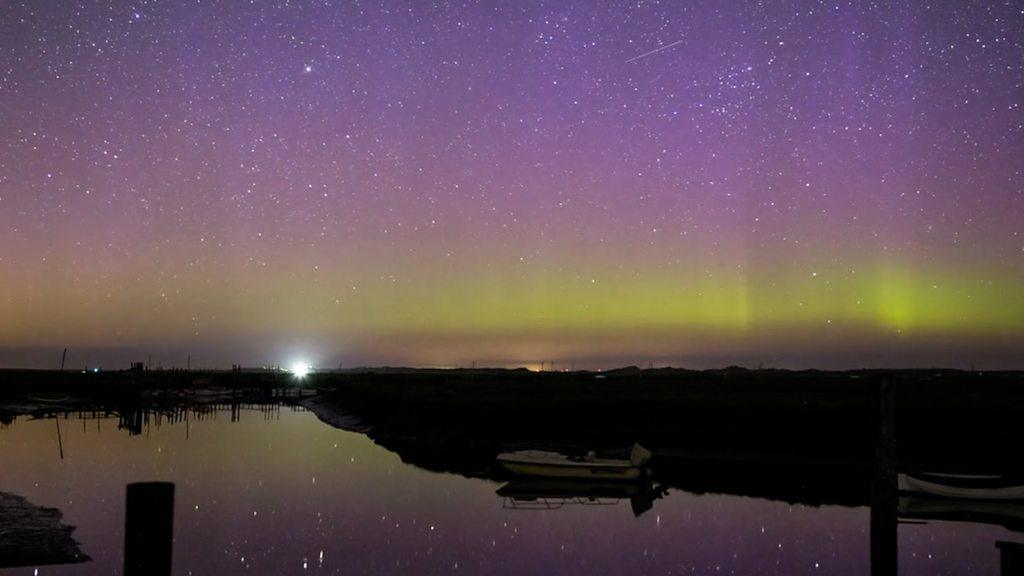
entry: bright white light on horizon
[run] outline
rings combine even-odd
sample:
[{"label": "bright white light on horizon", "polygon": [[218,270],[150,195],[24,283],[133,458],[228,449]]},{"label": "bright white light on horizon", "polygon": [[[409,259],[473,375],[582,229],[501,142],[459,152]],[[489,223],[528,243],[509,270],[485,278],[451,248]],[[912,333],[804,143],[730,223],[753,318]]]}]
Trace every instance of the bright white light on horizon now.
[{"label": "bright white light on horizon", "polygon": [[309,374],[311,370],[310,366],[306,362],[302,361],[299,361],[294,363],[291,367],[290,371],[298,378],[302,378]]}]

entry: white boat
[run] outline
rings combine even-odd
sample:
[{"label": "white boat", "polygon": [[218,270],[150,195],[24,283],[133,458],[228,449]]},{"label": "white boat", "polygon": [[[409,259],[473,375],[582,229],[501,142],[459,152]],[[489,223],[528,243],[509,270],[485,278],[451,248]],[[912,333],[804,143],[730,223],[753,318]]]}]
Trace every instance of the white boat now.
[{"label": "white boat", "polygon": [[898,474],[898,488],[900,492],[924,494],[949,498],[960,498],[982,500],[1005,500],[1024,499],[1024,482],[1019,478],[1012,478],[996,475],[974,475],[926,473]]},{"label": "white boat", "polygon": [[644,474],[644,466],[651,457],[651,452],[634,443],[629,459],[598,458],[592,451],[584,456],[570,456],[556,452],[540,450],[522,450],[502,453],[497,456],[498,462],[512,473],[525,476],[557,478],[616,480],[636,480]]}]

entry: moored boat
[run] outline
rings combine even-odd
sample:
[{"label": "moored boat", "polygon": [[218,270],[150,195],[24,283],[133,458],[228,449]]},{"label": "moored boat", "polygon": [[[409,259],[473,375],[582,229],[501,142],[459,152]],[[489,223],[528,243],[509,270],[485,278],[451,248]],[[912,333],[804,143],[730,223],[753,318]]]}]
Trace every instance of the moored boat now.
[{"label": "moored boat", "polygon": [[36,394],[26,397],[32,402],[42,404],[57,404],[67,402],[72,399],[69,394]]}]

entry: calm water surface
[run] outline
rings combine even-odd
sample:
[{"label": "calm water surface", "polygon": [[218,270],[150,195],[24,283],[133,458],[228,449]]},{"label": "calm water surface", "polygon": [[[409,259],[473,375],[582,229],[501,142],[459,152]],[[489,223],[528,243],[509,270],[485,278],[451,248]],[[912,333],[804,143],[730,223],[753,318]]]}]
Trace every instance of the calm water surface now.
[{"label": "calm water surface", "polygon": [[[130,436],[114,419],[60,420],[64,456],[61,460],[54,419],[20,419],[0,430],[0,490],[25,497],[35,505],[59,508],[91,563],[0,570],[4,574],[120,574],[123,568],[126,485],[142,481],[166,481],[175,483],[173,574],[870,574],[868,508],[812,507],[727,495],[698,495],[674,490],[637,518],[626,500],[603,505],[568,504],[553,510],[514,510],[496,493],[499,483],[425,471],[409,465],[360,434],[335,429],[320,422],[312,413],[283,408],[274,414],[243,410],[236,422],[226,412],[200,420],[146,427],[141,435]],[[901,574],[1000,574],[1000,559],[996,541],[1024,541],[1024,535],[996,526],[958,522],[934,522],[899,526],[899,570]]]}]

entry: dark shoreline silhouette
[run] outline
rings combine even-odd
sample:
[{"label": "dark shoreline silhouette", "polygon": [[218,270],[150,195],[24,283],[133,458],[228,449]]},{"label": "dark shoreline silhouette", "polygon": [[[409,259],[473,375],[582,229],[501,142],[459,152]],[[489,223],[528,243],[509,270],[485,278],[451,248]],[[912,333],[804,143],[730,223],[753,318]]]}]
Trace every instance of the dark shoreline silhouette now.
[{"label": "dark shoreline silhouette", "polygon": [[0,491],[0,569],[88,562],[91,558],[82,552],[72,535],[75,527],[62,524],[63,514],[56,508],[36,506],[21,496]]},{"label": "dark shoreline silhouette", "polygon": [[892,388],[894,466],[900,471],[1021,474],[1014,447],[1024,431],[1024,373],[926,370],[840,372],[730,369],[702,371],[630,368],[604,372],[532,372],[524,370],[431,370],[397,369],[317,373],[298,379],[288,373],[217,371],[63,373],[55,371],[0,371],[0,423],[21,415],[100,411],[118,415],[128,433],[137,433],[150,418],[173,420],[219,408],[305,406],[330,425],[364,433],[408,462],[426,469],[501,480],[501,473],[492,469],[495,454],[509,444],[573,445],[613,451],[640,442],[655,452],[652,464],[668,483],[693,492],[720,491],[808,503],[867,504],[876,453],[879,387],[884,383]]}]

